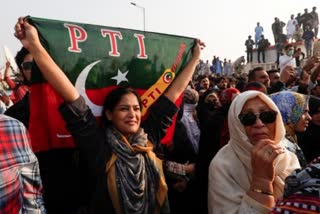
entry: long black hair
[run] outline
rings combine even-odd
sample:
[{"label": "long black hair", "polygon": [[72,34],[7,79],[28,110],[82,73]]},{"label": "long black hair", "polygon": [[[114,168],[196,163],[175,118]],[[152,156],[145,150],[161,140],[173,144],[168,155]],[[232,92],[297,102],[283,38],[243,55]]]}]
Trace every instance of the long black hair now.
[{"label": "long black hair", "polygon": [[23,62],[25,57],[29,54],[30,54],[28,50],[24,47],[22,47],[17,53],[15,57],[15,60],[18,67],[23,78],[23,83],[27,85],[31,85],[30,84],[29,80],[27,80],[26,76],[25,76],[21,65]]},{"label": "long black hair", "polygon": [[123,96],[127,95],[128,94],[133,94],[135,95],[137,99],[139,104],[140,110],[141,112],[142,106],[142,102],[139,94],[133,89],[127,86],[123,87],[119,87],[111,91],[106,97],[103,105],[102,118],[101,123],[102,121],[102,125],[106,127],[110,125],[111,123],[111,121],[109,121],[105,114],[106,110],[113,112],[117,104],[119,103]]}]

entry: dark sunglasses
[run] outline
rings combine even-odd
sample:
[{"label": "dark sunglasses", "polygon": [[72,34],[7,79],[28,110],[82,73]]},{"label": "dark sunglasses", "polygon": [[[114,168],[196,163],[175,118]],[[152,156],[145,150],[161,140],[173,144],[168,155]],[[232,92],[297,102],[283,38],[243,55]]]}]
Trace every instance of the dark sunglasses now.
[{"label": "dark sunglasses", "polygon": [[22,69],[26,71],[27,70],[31,70],[32,66],[32,62],[30,61],[25,61],[27,62],[23,62],[21,65]]},{"label": "dark sunglasses", "polygon": [[263,111],[265,112],[257,113],[255,114],[251,112],[242,114],[239,114],[238,119],[239,117],[240,122],[245,126],[250,126],[256,123],[257,117],[265,124],[267,124],[275,122],[277,114],[277,112],[275,111]]}]

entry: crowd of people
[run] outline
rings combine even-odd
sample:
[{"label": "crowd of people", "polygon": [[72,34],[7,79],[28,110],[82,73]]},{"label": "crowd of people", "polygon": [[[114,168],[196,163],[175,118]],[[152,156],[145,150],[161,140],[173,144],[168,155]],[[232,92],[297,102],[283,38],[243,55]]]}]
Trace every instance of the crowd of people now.
[{"label": "crowd of people", "polygon": [[[316,11],[316,7],[313,7],[311,12],[308,12],[308,8],[304,9],[304,14],[298,13],[296,17],[292,14],[289,19],[287,23],[283,22],[277,17],[274,18],[274,22],[271,27],[274,38],[275,46],[278,54],[277,57],[277,64],[279,64],[279,57],[282,52],[283,48],[287,43],[298,42],[304,42],[307,58],[310,58],[312,55],[314,40],[317,39],[318,34],[319,22],[319,17]],[[270,42],[263,36],[264,28],[258,22],[254,30],[255,34],[255,40],[252,39],[250,34],[245,42],[247,57],[247,63],[253,63],[253,52],[255,46],[258,52],[257,59],[258,63],[263,62],[265,63],[265,50],[270,46]],[[283,31],[286,25],[286,33]],[[262,60],[260,60],[260,55],[262,55]],[[292,53],[293,56],[295,53]]]},{"label": "crowd of people", "polygon": [[[230,76],[215,74],[194,76],[196,79],[191,87],[197,90],[200,97],[196,110],[200,129],[199,151],[197,164],[199,172],[200,188],[203,195],[199,206],[205,209],[203,213],[269,213],[271,208],[273,213],[285,213],[284,210],[297,211],[291,213],[298,213],[302,206],[297,198],[293,201],[300,206],[297,210],[280,202],[283,196],[283,190],[285,179],[294,169],[307,167],[312,160],[320,155],[318,136],[314,130],[317,119],[317,114],[314,110],[319,108],[320,98],[318,91],[320,76],[320,58],[313,56],[307,60],[303,67],[293,67],[290,60],[281,60],[281,68],[266,71],[263,67],[257,67],[246,73],[234,73]],[[311,190],[314,192],[311,204],[306,210],[316,208],[315,213],[319,213],[319,196],[314,185]],[[283,51],[290,51],[294,48],[290,43]],[[276,208],[275,204],[281,204],[282,208]],[[272,144],[272,152],[268,147]],[[201,100],[206,101],[204,106]],[[312,153],[312,158],[308,155]],[[269,160],[266,156],[271,156]],[[319,178],[318,174],[314,177]]]},{"label": "crowd of people", "polygon": [[[268,71],[259,66],[246,73],[236,71],[229,60],[222,63],[218,57],[213,58],[212,66],[200,60],[200,54],[205,45],[202,41],[196,40],[190,60],[169,87],[151,107],[148,117],[141,121],[142,102],[138,93],[129,87],[118,87],[106,96],[101,120],[97,121],[84,99],[41,44],[36,28],[21,16],[15,26],[15,35],[23,46],[15,58],[21,72],[18,81],[13,81],[9,76],[11,66],[8,61],[1,80],[3,86],[12,89],[12,95],[1,92],[0,97],[3,107],[0,117],[0,175],[2,179],[0,187],[0,213],[172,213],[301,213],[320,213],[319,187],[320,129],[320,57],[310,55],[304,65],[298,64],[292,54],[294,47],[290,44],[286,45],[279,60],[279,67]],[[35,63],[46,80],[64,101],[59,110],[76,144],[75,148],[57,148],[51,151],[33,152],[28,132],[30,108],[29,91],[31,72]],[[175,129],[170,146],[159,143],[177,114]],[[247,42],[258,47],[263,37],[263,28],[257,23],[255,41]],[[175,102],[183,94],[182,106],[176,106]],[[266,59],[262,53],[262,63]]]}]

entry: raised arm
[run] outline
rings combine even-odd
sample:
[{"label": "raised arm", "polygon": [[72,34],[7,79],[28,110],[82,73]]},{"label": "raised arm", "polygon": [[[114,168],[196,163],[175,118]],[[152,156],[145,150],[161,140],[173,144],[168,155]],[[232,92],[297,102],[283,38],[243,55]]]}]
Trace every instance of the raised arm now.
[{"label": "raised arm", "polygon": [[11,80],[9,72],[10,70],[11,65],[9,61],[7,59],[6,66],[4,74],[4,78],[3,78],[6,82],[10,88],[10,89],[14,89],[16,87],[16,83],[12,80]]},{"label": "raised arm", "polygon": [[205,45],[204,43],[197,39],[195,42],[195,47],[194,45],[192,57],[185,67],[178,76],[177,76],[169,87],[164,94],[170,100],[174,103],[185,89],[192,78],[192,76],[198,63],[199,63],[201,50]]},{"label": "raised arm", "polygon": [[80,96],[76,89],[61,69],[57,65],[50,56],[44,48],[40,42],[36,28],[31,25],[21,16],[15,26],[15,35],[20,41],[25,48],[29,50],[43,75],[48,82],[66,102],[72,102],[76,100]]}]

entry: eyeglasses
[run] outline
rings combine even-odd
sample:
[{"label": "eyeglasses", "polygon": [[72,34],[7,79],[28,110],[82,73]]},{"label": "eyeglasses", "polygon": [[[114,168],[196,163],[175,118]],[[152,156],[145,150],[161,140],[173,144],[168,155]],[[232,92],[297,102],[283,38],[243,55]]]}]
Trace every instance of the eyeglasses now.
[{"label": "eyeglasses", "polygon": [[238,117],[241,123],[245,126],[250,126],[256,123],[257,117],[265,124],[269,124],[275,122],[277,114],[277,112],[275,111],[264,111],[264,112],[253,114],[255,113],[249,112],[250,113],[239,114]]},{"label": "eyeglasses", "polygon": [[32,66],[32,62],[30,61],[25,61],[27,62],[23,62],[21,65],[22,69],[26,71],[29,70],[31,70]]}]

